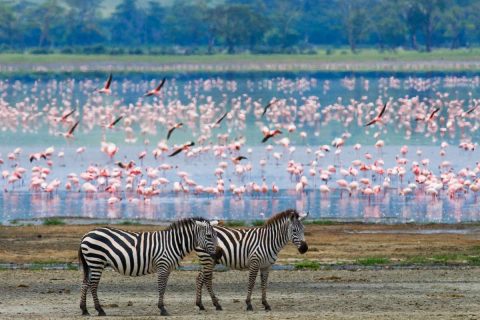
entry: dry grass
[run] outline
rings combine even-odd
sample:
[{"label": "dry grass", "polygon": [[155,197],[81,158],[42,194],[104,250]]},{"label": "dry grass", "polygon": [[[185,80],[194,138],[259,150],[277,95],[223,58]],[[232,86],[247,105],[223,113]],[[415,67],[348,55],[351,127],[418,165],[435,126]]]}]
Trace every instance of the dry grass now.
[{"label": "dry grass", "polygon": [[[478,245],[480,238],[480,233],[475,226],[464,225],[456,226],[427,225],[423,226],[402,225],[394,226],[351,224],[342,224],[338,225],[306,225],[306,237],[310,250],[304,255],[300,255],[293,245],[289,245],[280,253],[279,263],[293,263],[304,260],[313,260],[323,263],[354,263],[360,259],[375,257],[387,259],[392,263],[428,261],[441,261],[437,257],[468,257],[463,260],[476,262],[480,252]],[[13,263],[50,262],[68,263],[77,261],[77,252],[81,237],[96,226],[88,225],[40,226],[0,226],[0,263]],[[463,234],[442,233],[426,234],[419,234],[417,230],[449,228],[466,229],[471,232]],[[137,225],[124,225],[119,227],[126,230],[137,231],[147,231],[160,230],[161,226]],[[196,257],[192,254],[187,259],[186,263],[194,261]]]}]

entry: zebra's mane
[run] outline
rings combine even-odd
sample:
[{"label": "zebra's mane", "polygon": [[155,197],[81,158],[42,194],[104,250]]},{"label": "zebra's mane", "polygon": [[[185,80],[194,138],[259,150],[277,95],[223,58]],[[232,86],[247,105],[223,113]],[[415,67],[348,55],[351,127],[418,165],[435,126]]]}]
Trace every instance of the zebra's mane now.
[{"label": "zebra's mane", "polygon": [[294,209],[288,209],[275,215],[270,218],[265,222],[264,226],[268,226],[273,224],[277,222],[286,218],[289,218],[294,217],[298,218],[299,216],[298,212]]},{"label": "zebra's mane", "polygon": [[191,224],[195,221],[197,221],[209,223],[209,220],[199,217],[192,217],[190,218],[186,218],[175,221],[170,224],[166,229],[167,230],[179,229],[185,226],[187,226]]}]

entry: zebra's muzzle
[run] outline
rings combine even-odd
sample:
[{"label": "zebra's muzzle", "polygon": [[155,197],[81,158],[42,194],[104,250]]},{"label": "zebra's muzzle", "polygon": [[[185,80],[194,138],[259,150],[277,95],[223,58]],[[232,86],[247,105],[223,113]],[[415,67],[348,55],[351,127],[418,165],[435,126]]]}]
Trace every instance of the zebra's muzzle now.
[{"label": "zebra's muzzle", "polygon": [[305,241],[301,241],[301,243],[299,247],[298,248],[299,253],[303,254],[307,252],[308,250],[308,246],[306,242]]}]

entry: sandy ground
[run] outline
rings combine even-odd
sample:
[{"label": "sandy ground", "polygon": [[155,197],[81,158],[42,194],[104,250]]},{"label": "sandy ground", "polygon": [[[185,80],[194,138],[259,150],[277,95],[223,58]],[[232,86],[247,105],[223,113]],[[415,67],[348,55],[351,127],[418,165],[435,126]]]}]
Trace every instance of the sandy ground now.
[{"label": "sandy ground", "polygon": [[[259,287],[253,295],[254,312],[246,312],[244,302],[247,273],[239,271],[215,272],[215,288],[225,311],[215,311],[208,297],[204,296],[205,312],[198,311],[194,305],[194,286],[195,272],[178,271],[173,273],[169,282],[165,301],[167,309],[174,319],[208,319],[212,318],[249,319],[265,318],[270,319],[310,319],[314,318],[335,319],[479,319],[480,268],[456,269],[448,270],[429,269],[413,270],[311,271],[272,271],[268,297],[273,311],[267,314],[261,307]],[[22,271],[0,271],[0,290],[2,297],[0,304],[0,319],[33,319],[81,318],[78,304],[81,271]],[[154,275],[136,278],[123,277],[108,269],[104,274],[99,290],[99,296],[108,316],[117,319],[158,319],[156,284]],[[95,314],[90,295],[88,303],[90,313]]]},{"label": "sandy ground", "polygon": [[[293,245],[288,245],[280,254],[279,263],[292,263],[297,260],[307,259],[316,260],[322,263],[348,263],[360,258],[373,257],[385,257],[395,262],[414,257],[427,257],[435,255],[454,254],[461,254],[477,256],[480,254],[480,226],[476,225],[395,225],[342,224],[329,226],[315,225],[307,225],[305,236],[310,248],[306,255],[300,255]],[[64,226],[30,226],[12,227],[0,226],[0,263],[30,263],[34,262],[47,263],[62,263],[78,262],[78,248],[81,237],[87,232],[95,227],[91,225],[66,225]],[[158,230],[161,226],[142,226],[116,226],[125,229],[135,231]],[[192,263],[196,260],[196,255],[191,255],[185,259],[184,264]]]}]

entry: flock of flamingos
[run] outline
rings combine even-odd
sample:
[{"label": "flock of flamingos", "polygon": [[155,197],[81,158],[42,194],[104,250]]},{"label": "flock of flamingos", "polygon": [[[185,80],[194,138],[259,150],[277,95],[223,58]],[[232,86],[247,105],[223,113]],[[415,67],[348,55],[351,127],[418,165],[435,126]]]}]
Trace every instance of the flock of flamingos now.
[{"label": "flock of flamingos", "polygon": [[[480,101],[470,92],[462,98],[441,90],[446,88],[474,88],[480,85],[479,78],[456,77],[430,78],[381,78],[373,90],[367,78],[344,78],[341,83],[350,92],[359,87],[371,94],[355,99],[338,98],[332,103],[324,103],[321,96],[309,95],[311,88],[321,88],[324,94],[329,92],[332,83],[312,78],[248,80],[241,88],[235,80],[212,78],[191,80],[180,86],[174,78],[149,81],[116,80],[111,74],[100,88],[98,80],[86,79],[79,81],[72,79],[29,82],[0,80],[0,129],[3,134],[33,136],[46,133],[54,147],[40,141],[33,146],[4,146],[0,158],[2,192],[27,191],[35,193],[82,192],[94,197],[98,194],[107,195],[109,205],[114,206],[122,201],[151,201],[152,197],[171,193],[197,195],[220,196],[226,193],[239,198],[288,190],[301,194],[309,190],[317,190],[323,194],[336,193],[343,197],[362,197],[371,200],[387,192],[395,192],[407,198],[422,194],[432,198],[476,196],[480,189],[480,165],[474,156],[477,145],[474,139],[480,126]],[[416,95],[394,98],[388,92],[400,88],[418,93],[429,89],[435,93],[426,99]],[[254,90],[266,90],[273,95],[267,99],[255,97]],[[121,95],[137,93],[138,98],[128,102]],[[330,137],[333,126],[339,135]],[[418,146],[407,141],[422,141]],[[395,135],[402,143],[392,142]],[[424,143],[436,148],[423,148]]]}]

